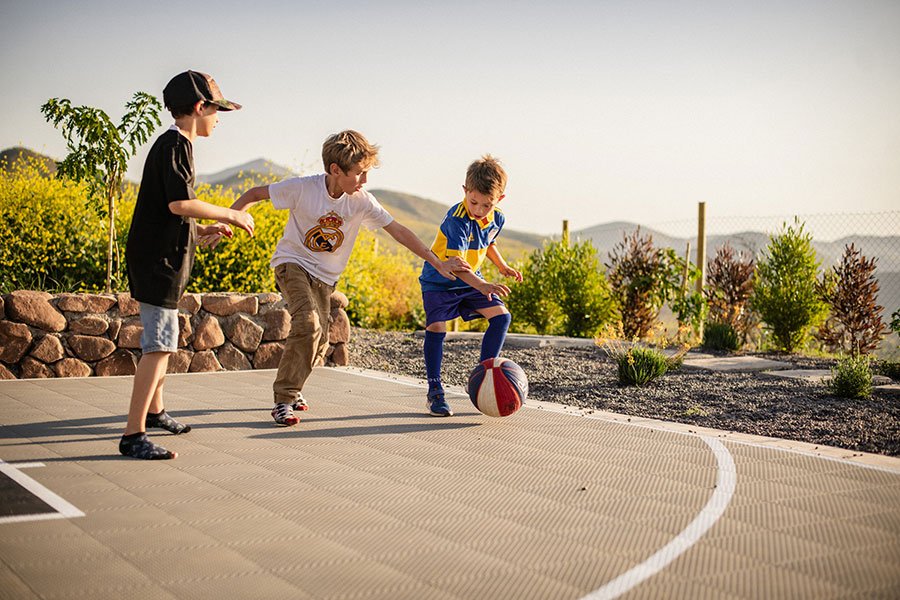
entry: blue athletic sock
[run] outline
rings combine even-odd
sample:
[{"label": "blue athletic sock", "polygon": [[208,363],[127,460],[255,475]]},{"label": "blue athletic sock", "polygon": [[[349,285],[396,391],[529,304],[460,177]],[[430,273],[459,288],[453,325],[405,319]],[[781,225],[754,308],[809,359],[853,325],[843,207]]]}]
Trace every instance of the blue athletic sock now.
[{"label": "blue athletic sock", "polygon": [[511,322],[511,315],[508,313],[504,313],[489,319],[489,325],[484,335],[482,343],[480,362],[490,358],[494,358],[498,357],[503,346],[507,332]]},{"label": "blue athletic sock", "polygon": [[446,333],[442,332],[434,332],[426,330],[425,334],[424,349],[424,353],[426,368],[426,372],[429,389],[429,393],[443,390],[441,380],[441,370],[443,354],[443,344]]}]

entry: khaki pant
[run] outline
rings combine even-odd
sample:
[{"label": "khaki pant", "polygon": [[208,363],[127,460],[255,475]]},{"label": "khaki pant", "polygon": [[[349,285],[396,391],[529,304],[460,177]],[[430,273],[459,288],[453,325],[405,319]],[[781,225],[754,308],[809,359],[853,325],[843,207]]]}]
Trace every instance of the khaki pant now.
[{"label": "khaki pant", "polygon": [[335,288],[313,277],[296,263],[284,263],[275,267],[275,277],[278,288],[284,296],[291,319],[291,325],[273,387],[275,403],[292,403],[298,399],[300,393],[314,366],[324,357],[328,347],[328,329],[330,310],[330,297]]}]

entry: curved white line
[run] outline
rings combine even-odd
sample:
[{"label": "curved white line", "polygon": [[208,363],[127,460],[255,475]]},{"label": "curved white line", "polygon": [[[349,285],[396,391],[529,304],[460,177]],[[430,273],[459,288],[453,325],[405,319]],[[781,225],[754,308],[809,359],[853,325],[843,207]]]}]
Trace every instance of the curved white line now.
[{"label": "curved white line", "polygon": [[699,436],[712,450],[718,465],[716,488],[705,506],[697,516],[677,537],[646,560],[598,589],[585,596],[581,600],[595,600],[615,598],[625,593],[663,569],[693,545],[713,526],[722,515],[730,502],[734,492],[736,481],[736,472],[733,460],[728,450],[715,438]]},{"label": "curved white line", "polygon": [[[712,451],[717,463],[717,477],[715,489],[707,503],[690,524],[671,541],[646,560],[598,589],[585,596],[580,600],[598,600],[615,598],[629,591],[642,582],[658,573],[692,546],[715,524],[722,515],[733,497],[736,484],[736,469],[731,454],[723,444],[714,437],[697,435]],[[421,387],[421,384],[402,381],[379,376],[374,376],[370,373],[347,371],[358,375],[413,386]]]}]

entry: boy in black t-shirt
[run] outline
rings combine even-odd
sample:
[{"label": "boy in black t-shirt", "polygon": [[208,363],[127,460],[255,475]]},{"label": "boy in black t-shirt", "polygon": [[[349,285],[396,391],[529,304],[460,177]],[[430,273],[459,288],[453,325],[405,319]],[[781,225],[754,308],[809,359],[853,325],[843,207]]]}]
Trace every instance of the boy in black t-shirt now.
[{"label": "boy in black t-shirt", "polygon": [[[155,141],[147,157],[126,246],[126,263],[131,296],[139,302],[143,332],[141,338],[142,353],[135,374],[127,424],[118,449],[123,455],[144,459],[174,459],[177,454],[151,442],[146,435],[146,427],[159,427],[176,434],[189,432],[190,427],[178,422],[165,412],[162,397],[163,385],[170,354],[176,352],[179,331],[177,305],[187,285],[194,258],[194,246],[198,236],[229,237],[233,235],[229,223],[245,230],[252,236],[254,227],[253,219],[248,213],[214,205],[197,199],[194,189],[193,139],[210,136],[218,121],[218,111],[240,110],[241,105],[225,100],[214,80],[208,75],[193,71],[186,71],[174,77],[163,90],[164,103],[175,119],[175,124]],[[220,221],[211,225],[196,225],[194,218]]]}]

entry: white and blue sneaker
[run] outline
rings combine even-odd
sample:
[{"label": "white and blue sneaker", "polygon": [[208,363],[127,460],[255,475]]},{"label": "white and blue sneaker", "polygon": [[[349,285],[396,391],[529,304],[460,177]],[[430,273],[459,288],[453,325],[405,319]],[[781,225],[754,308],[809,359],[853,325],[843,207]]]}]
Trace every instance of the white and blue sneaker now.
[{"label": "white and blue sneaker", "polygon": [[448,417],[453,415],[453,412],[450,406],[446,401],[443,391],[437,391],[433,392],[430,392],[426,401],[426,406],[432,416],[443,417]]}]

